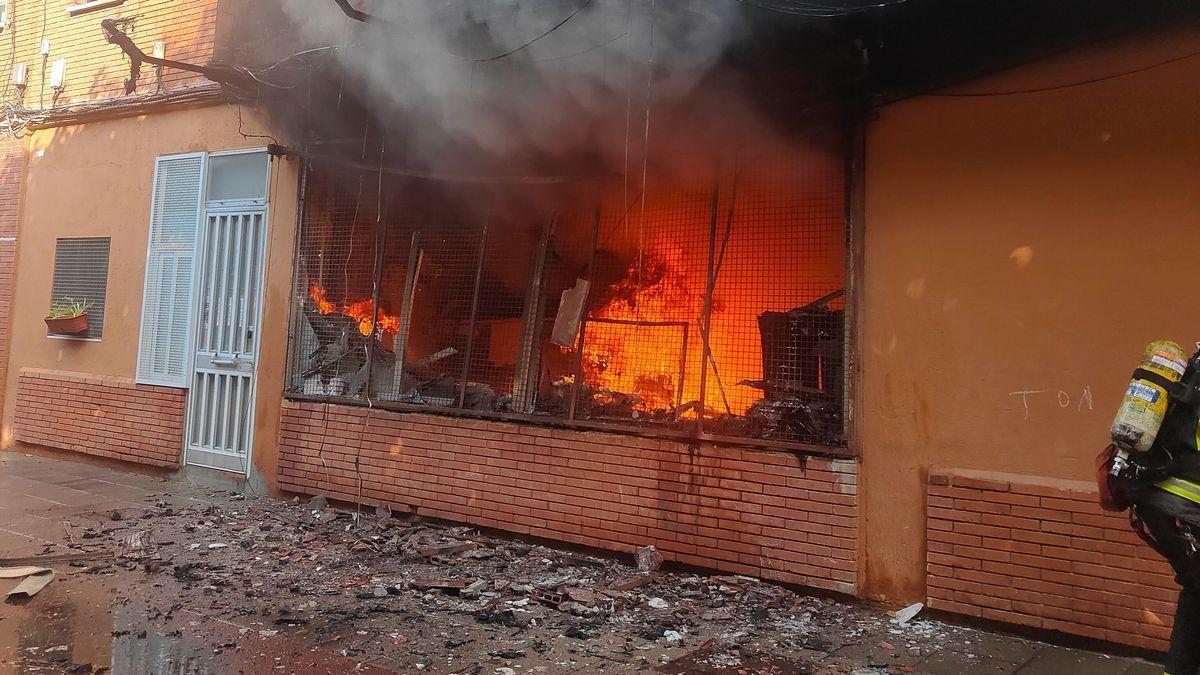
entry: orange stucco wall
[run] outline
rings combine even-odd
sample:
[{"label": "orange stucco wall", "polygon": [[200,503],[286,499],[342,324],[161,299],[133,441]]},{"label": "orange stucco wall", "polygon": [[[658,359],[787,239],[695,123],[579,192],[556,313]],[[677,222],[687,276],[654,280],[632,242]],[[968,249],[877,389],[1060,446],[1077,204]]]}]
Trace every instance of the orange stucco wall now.
[{"label": "orange stucco wall", "polygon": [[[871,596],[899,601],[923,598],[925,586],[925,478],[932,466],[990,470],[1090,481],[1093,457],[1107,443],[1107,429],[1128,378],[1146,342],[1165,336],[1186,345],[1200,339],[1200,127],[1200,61],[1194,58],[1102,82],[1047,92],[985,97],[923,96],[886,107],[868,128],[863,306],[861,408],[864,591]],[[1038,88],[1129,70],[1198,50],[1200,40],[1193,36],[1160,36],[1082,51],[961,87],[956,93]]]},{"label": "orange stucco wall", "polygon": [[[135,377],[155,157],[160,155],[262,146],[262,138],[246,138],[240,133],[237,109],[224,105],[158,113],[40,131],[28,138],[28,164],[19,231],[15,292],[12,305],[10,365],[5,386],[5,406],[1,438],[5,446],[11,443],[17,380],[21,367],[114,377]],[[274,480],[275,449],[284,366],[285,345],[295,218],[298,161],[277,159],[272,162],[268,243],[262,344],[257,397],[254,460],[264,478]],[[50,298],[56,237],[111,236],[104,336],[97,342],[47,338],[42,320]],[[242,111],[242,130],[261,134],[268,125],[250,109]]]}]

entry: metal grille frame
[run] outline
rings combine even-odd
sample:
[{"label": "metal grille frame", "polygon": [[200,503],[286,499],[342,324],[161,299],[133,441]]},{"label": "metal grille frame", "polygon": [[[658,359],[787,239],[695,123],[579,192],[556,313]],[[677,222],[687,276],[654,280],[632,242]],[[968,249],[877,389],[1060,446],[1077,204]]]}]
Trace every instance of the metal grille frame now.
[{"label": "metal grille frame", "polygon": [[[687,227],[695,231],[700,210],[706,211],[702,230],[686,234],[705,248],[706,255],[689,264],[704,267],[699,316],[693,321],[626,321],[596,314],[595,287],[589,289],[569,368],[574,374],[565,406],[558,410],[543,409],[538,391],[528,400],[522,400],[522,378],[545,366],[537,352],[545,347],[540,338],[552,323],[558,297],[546,288],[552,262],[546,262],[545,231],[553,232],[554,224],[546,225],[542,241],[531,246],[532,269],[520,310],[523,324],[514,343],[516,370],[509,383],[507,409],[488,409],[469,405],[468,384],[487,369],[479,353],[496,347],[481,346],[481,340],[497,343],[493,334],[480,332],[483,263],[489,247],[489,225],[493,234],[499,229],[485,220],[463,230],[463,239],[474,243],[460,246],[463,275],[460,284],[469,312],[462,315],[467,326],[453,355],[439,357],[455,361],[446,368],[459,374],[442,397],[413,398],[379,385],[379,381],[397,381],[413,351],[407,345],[414,328],[412,293],[419,292],[420,266],[419,234],[391,224],[383,204],[392,197],[379,176],[366,172],[366,184],[375,181],[379,194],[369,195],[354,208],[379,224],[373,235],[371,280],[358,290],[370,289],[371,313],[363,333],[380,339],[380,295],[386,269],[397,266],[396,250],[404,249],[406,307],[400,310],[397,352],[390,370],[373,348],[365,351],[365,385],[354,391],[309,388],[296,375],[306,371],[313,344],[304,311],[311,282],[304,267],[314,215],[313,193],[314,169],[307,161],[301,177],[301,212],[297,241],[292,323],[288,343],[290,369],[284,396],[293,399],[378,407],[386,409],[538,423],[553,426],[610,430],[642,436],[790,450],[807,454],[840,457],[854,457],[852,395],[856,261],[856,169],[850,137],[837,176],[839,184],[825,183],[812,194],[796,196],[801,200],[823,199],[823,235],[804,251],[821,249],[827,258],[838,257],[839,277],[824,280],[835,287],[808,288],[806,301],[791,306],[742,308],[760,314],[758,332],[743,326],[738,338],[745,347],[750,339],[762,339],[760,399],[791,397],[779,389],[824,396],[835,393],[839,428],[836,438],[757,437],[720,423],[714,411],[732,406],[721,398],[733,383],[724,381],[710,345],[714,311],[730,301],[719,271],[725,251],[721,238],[741,200],[752,200],[753,188],[739,184],[738,171],[718,169],[710,187],[693,200]],[[671,382],[674,406],[668,423],[580,416],[580,385],[586,381],[583,364],[587,334],[597,328],[641,324],[659,331],[666,325],[683,334],[678,378]],[[780,335],[802,335],[805,329],[794,325],[808,305],[837,316],[836,337],[811,367],[794,363],[796,337],[785,337],[780,357],[768,358],[769,343],[763,317],[773,314],[789,318]],[[610,207],[602,199],[591,223],[588,270],[594,282],[601,264],[595,257],[603,232],[631,216]],[[765,203],[757,207],[759,219],[787,221],[787,210]],[[685,378],[699,403],[694,415],[683,414]],[[790,365],[792,372],[771,379],[771,363]],[[761,255],[770,255],[773,242],[759,243]]]},{"label": "metal grille frame", "polygon": [[242,207],[211,207],[206,211],[200,274],[198,282],[199,297],[186,434],[185,459],[187,464],[249,475],[253,436],[253,415],[258,362],[261,351],[262,288],[268,236],[267,207],[250,205]]}]

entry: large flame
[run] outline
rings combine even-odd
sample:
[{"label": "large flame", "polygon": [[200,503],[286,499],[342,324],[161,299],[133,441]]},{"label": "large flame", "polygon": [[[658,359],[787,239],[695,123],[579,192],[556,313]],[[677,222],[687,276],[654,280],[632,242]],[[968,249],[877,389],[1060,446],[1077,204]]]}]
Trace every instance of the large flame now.
[{"label": "large flame", "polygon": [[655,323],[688,323],[701,314],[703,298],[692,291],[692,285],[684,274],[683,253],[678,248],[645,255],[639,263],[631,264],[624,278],[608,288],[611,299],[606,305],[590,313],[590,318],[639,322],[639,326],[595,321],[589,323],[585,338],[583,365],[585,380],[592,387],[636,395],[645,401],[635,406],[642,410],[675,410],[679,390],[684,331],[681,325],[649,325]]},{"label": "large flame", "polygon": [[361,300],[341,305],[329,300],[327,290],[316,282],[312,282],[310,288],[310,296],[321,314],[341,313],[352,318],[357,321],[359,331],[365,336],[370,335],[372,330],[372,319],[376,318],[381,334],[396,334],[399,330],[399,316],[391,315],[380,309],[377,317],[374,317],[374,302],[369,299]]},{"label": "large flame", "polygon": [[[709,237],[700,235],[705,222],[685,207],[703,200],[674,193],[646,204],[645,227],[617,232],[609,243],[610,250],[630,257],[623,278],[604,289],[593,288],[590,296],[601,304],[589,313],[589,318],[634,321],[639,325],[588,322],[583,347],[583,382],[592,388],[636,395],[645,401],[634,406],[643,412],[675,410],[680,388],[686,417],[695,413],[704,378],[703,407],[715,413],[743,414],[764,395],[761,389],[741,382],[763,380],[762,343],[758,317],[765,311],[786,312],[836,290],[844,285],[844,225],[841,219],[841,203],[835,199],[813,202],[810,193],[748,176],[742,182],[735,213],[720,225],[731,228],[732,237],[718,239],[714,256],[709,254]],[[710,268],[714,274],[710,329],[703,327],[704,305]],[[822,166],[801,168],[813,174],[795,178],[797,185],[806,185],[827,174]],[[799,166],[785,165],[765,175],[794,177]],[[686,355],[681,326],[645,325],[653,321],[688,325]],[[838,160],[830,158],[827,173],[840,177]],[[705,359],[705,342],[711,355]]]}]

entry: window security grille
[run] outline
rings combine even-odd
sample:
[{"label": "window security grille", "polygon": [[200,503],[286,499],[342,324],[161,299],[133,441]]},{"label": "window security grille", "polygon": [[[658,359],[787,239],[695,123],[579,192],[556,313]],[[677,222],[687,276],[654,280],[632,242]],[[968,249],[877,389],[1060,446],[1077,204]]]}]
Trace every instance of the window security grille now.
[{"label": "window security grille", "polygon": [[103,333],[105,313],[105,302],[110,250],[110,238],[106,237],[88,238],[61,238],[57,240],[51,302],[55,304],[77,301],[91,303],[88,312],[88,330],[78,338],[100,339]]},{"label": "window security grille", "polygon": [[312,168],[299,237],[288,394],[324,400],[561,423],[587,427],[635,430],[639,433],[788,447],[845,448],[847,342],[844,321],[847,241],[843,150],[799,146],[759,149],[688,178],[651,174],[643,195],[616,184],[588,193],[515,185],[509,194],[472,195],[470,186],[435,186],[368,171],[353,174],[335,165]]}]

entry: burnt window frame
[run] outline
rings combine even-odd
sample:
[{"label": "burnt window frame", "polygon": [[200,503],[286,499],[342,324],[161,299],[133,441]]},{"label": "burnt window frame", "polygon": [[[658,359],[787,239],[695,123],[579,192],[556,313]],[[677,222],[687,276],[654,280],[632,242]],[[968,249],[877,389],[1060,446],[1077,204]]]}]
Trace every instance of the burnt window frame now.
[{"label": "burnt window frame", "polygon": [[[844,195],[841,231],[846,235],[841,249],[844,274],[841,297],[844,301],[841,347],[841,442],[834,446],[795,441],[766,439],[743,436],[725,436],[704,432],[699,425],[693,430],[681,430],[609,420],[588,420],[518,412],[477,410],[455,407],[432,406],[360,396],[304,393],[293,389],[293,378],[300,370],[301,358],[298,341],[304,319],[297,306],[303,299],[300,258],[309,182],[312,163],[305,158],[300,172],[299,203],[293,265],[293,280],[287,348],[288,371],[285,379],[283,397],[288,400],[311,401],[444,416],[516,422],[546,427],[605,431],[634,436],[693,443],[698,442],[843,459],[860,458],[857,424],[857,383],[860,360],[858,345],[859,321],[858,291],[861,284],[863,209],[863,172],[864,144],[861,124],[844,126],[841,143],[843,164],[842,185]],[[379,303],[378,275],[383,262],[380,241],[386,239],[386,228],[380,228],[376,245],[376,279],[373,300],[376,309]],[[537,366],[529,363],[530,372]]]}]

